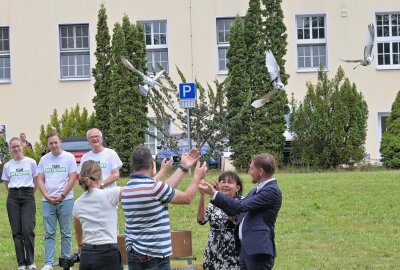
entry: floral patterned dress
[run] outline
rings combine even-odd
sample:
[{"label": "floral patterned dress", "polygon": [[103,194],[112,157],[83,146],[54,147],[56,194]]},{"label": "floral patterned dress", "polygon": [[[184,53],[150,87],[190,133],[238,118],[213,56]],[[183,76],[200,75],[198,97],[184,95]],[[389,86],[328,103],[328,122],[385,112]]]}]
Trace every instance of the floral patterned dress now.
[{"label": "floral patterned dress", "polygon": [[211,204],[206,207],[205,221],[198,221],[199,224],[203,225],[209,222],[210,224],[210,230],[208,240],[204,254],[203,265],[204,270],[239,270],[239,254],[235,248],[235,239],[234,234],[235,222],[229,220],[227,215],[219,208]]}]

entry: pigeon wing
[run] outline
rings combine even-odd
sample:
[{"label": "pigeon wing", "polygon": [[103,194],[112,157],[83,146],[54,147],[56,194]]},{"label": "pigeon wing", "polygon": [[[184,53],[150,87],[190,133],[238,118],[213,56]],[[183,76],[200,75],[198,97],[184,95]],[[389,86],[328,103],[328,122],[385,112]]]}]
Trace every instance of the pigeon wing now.
[{"label": "pigeon wing", "polygon": [[141,76],[141,77],[145,78],[145,75],[141,72],[135,68],[133,66],[127,59],[122,56],[120,56],[122,63],[129,69],[135,72]]},{"label": "pigeon wing", "polygon": [[364,59],[365,59],[372,56],[372,52],[374,44],[374,39],[375,35],[374,26],[373,24],[369,24],[368,26],[368,30],[366,38],[366,42],[364,50]]},{"label": "pigeon wing", "polygon": [[254,101],[251,105],[256,108],[260,108],[262,106],[270,100],[274,94],[278,92],[278,90],[274,89],[273,90],[269,92],[260,99]]},{"label": "pigeon wing", "polygon": [[153,78],[154,82],[155,81],[160,77],[161,77],[161,76],[164,72],[164,70],[162,70],[156,74]]},{"label": "pigeon wing", "polygon": [[271,81],[275,81],[276,78],[280,76],[280,69],[274,56],[270,50],[267,50],[266,55],[266,66],[270,75]]},{"label": "pigeon wing", "polygon": [[363,61],[363,59],[351,60],[343,59],[339,59],[342,61],[349,63],[357,63]]}]

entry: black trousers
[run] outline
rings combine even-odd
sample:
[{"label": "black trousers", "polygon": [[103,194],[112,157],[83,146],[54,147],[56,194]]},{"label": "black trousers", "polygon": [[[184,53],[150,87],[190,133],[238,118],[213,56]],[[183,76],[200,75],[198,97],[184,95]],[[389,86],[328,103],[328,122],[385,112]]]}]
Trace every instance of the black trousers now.
[{"label": "black trousers", "polygon": [[6,202],[8,215],[14,242],[17,260],[19,266],[34,264],[34,241],[35,235],[34,230],[36,222],[36,206],[33,188],[25,187],[21,188],[10,188],[8,192],[7,203]]},{"label": "black trousers", "polygon": [[239,265],[240,263],[240,270],[270,270],[273,268],[274,264],[274,256],[266,254],[262,254],[250,255],[246,253],[243,244],[241,247],[240,260]]},{"label": "black trousers", "polygon": [[121,270],[123,269],[121,261],[121,255],[119,250],[117,244],[92,245],[84,244],[81,252],[79,270]]}]

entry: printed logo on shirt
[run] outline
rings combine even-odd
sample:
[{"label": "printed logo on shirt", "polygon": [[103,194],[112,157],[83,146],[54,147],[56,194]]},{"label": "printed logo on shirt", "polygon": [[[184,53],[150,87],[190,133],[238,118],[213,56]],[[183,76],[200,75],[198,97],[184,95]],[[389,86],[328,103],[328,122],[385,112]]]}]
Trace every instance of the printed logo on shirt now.
[{"label": "printed logo on shirt", "polygon": [[45,168],[45,172],[48,173],[55,173],[64,172],[68,171],[66,169],[66,167],[62,167],[59,165],[52,165],[52,167],[50,168]]},{"label": "printed logo on shirt", "polygon": [[16,176],[21,176],[30,175],[30,171],[29,170],[25,170],[22,168],[18,168],[14,171],[16,172],[11,172],[10,175],[11,177]]},{"label": "printed logo on shirt", "polygon": [[99,161],[97,162],[100,167],[100,168],[104,169],[102,168],[107,168],[107,164],[105,163],[103,163]]}]

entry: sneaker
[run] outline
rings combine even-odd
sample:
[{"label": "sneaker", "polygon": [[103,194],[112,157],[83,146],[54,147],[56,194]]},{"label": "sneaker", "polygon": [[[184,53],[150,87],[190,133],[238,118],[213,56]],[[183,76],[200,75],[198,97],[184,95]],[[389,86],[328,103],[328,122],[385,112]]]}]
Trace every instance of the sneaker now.
[{"label": "sneaker", "polygon": [[32,264],[27,267],[27,269],[37,269],[37,267],[34,263]]},{"label": "sneaker", "polygon": [[20,266],[19,265],[18,270],[25,270],[26,268],[26,266]]},{"label": "sneaker", "polygon": [[52,265],[44,265],[41,270],[52,270],[53,269]]}]

